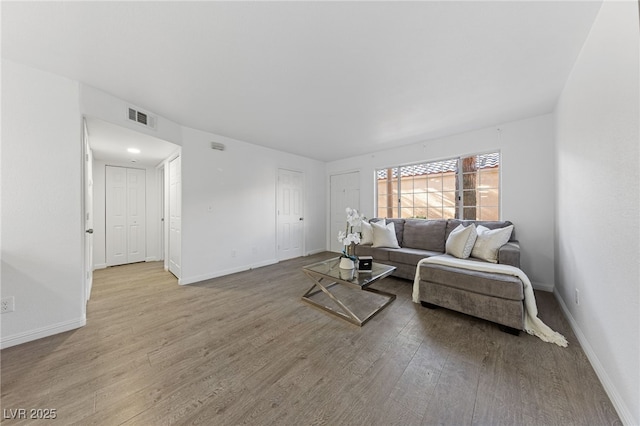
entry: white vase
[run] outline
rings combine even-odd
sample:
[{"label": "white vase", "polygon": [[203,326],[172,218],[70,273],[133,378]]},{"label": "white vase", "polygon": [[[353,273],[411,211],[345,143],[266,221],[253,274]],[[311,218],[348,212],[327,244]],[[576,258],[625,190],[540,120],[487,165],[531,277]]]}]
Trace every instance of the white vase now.
[{"label": "white vase", "polygon": [[353,269],[344,269],[340,268],[339,271],[339,277],[344,280],[349,281],[353,280],[355,276],[355,268]]},{"label": "white vase", "polygon": [[355,267],[355,265],[352,259],[345,257],[343,257],[340,259],[339,268],[344,269],[354,269]]}]

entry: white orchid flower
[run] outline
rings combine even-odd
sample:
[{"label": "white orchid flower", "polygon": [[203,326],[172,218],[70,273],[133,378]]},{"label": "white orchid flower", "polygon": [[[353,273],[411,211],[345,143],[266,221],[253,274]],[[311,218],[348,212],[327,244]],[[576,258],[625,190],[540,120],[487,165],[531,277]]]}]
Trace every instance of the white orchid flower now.
[{"label": "white orchid flower", "polygon": [[347,236],[347,240],[348,239],[350,243],[359,244],[361,240],[360,241],[360,237],[358,233],[352,233]]},{"label": "white orchid flower", "polygon": [[345,231],[338,231],[338,241],[342,243],[345,247],[352,244],[360,244],[361,241],[359,232],[349,232],[354,230],[349,228],[349,227],[353,228],[361,225],[362,221],[365,220],[365,216],[358,213],[358,210],[347,207],[345,211],[347,215],[347,226]]},{"label": "white orchid flower", "polygon": [[[344,233],[340,232],[339,236],[339,240],[342,242],[344,246],[348,246],[352,244],[352,243],[357,244],[361,243],[360,242],[360,236],[356,233],[352,233],[344,235]],[[343,235],[345,236],[340,240],[340,236],[344,236]]]},{"label": "white orchid flower", "polygon": [[363,216],[359,214],[357,210],[355,209],[348,208],[346,209],[347,213],[347,222],[348,222],[350,226],[359,226],[363,220]]}]

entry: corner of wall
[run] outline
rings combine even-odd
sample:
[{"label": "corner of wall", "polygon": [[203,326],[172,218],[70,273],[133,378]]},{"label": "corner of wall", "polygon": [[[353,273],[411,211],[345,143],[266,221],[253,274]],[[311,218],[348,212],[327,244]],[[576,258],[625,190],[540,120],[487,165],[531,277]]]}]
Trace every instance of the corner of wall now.
[{"label": "corner of wall", "polygon": [[538,290],[553,293],[555,292],[555,285],[552,283],[532,282],[532,287],[536,290]]},{"label": "corner of wall", "polygon": [[607,394],[615,407],[624,424],[631,425],[635,424],[633,417],[626,404],[617,389],[614,383],[608,374],[606,369],[601,362],[593,348],[577,322],[571,313],[561,295],[556,290],[553,293],[570,325],[572,330],[577,338],[580,345],[588,359]]},{"label": "corner of wall", "polygon": [[3,349],[21,344],[57,334],[80,328],[86,325],[86,314],[82,317],[77,319],[51,325],[19,333],[0,339],[0,349]]}]

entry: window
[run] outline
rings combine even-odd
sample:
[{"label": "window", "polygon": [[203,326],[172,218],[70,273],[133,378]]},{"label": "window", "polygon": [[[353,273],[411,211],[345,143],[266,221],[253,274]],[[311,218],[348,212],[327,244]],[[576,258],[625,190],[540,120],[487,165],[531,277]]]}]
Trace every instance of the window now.
[{"label": "window", "polygon": [[480,220],[499,220],[499,177],[500,153],[480,154],[432,162],[380,169],[376,171],[377,217],[441,219],[458,218]]}]

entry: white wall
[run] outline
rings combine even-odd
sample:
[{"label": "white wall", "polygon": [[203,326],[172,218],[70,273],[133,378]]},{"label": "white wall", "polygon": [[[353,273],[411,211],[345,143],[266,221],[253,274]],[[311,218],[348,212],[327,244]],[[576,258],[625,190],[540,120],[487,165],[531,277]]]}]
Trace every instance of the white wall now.
[{"label": "white wall", "polygon": [[81,117],[78,105],[79,88],[77,83],[61,77],[3,60],[2,71],[2,210],[1,297],[15,296],[15,312],[1,315],[1,346],[6,347],[85,325],[85,303],[83,273],[83,253],[84,225],[81,215],[82,196]]},{"label": "white wall", "polygon": [[[81,143],[82,115],[91,116],[139,131],[144,131],[126,120],[126,102],[95,89],[61,77],[2,60],[2,190],[1,197],[2,219],[1,297],[15,296],[16,312],[1,315],[1,346],[6,347],[82,326],[86,323],[83,260],[84,223],[82,219],[82,147]],[[325,249],[325,164],[320,162],[183,127],[158,116],[158,131],[149,134],[182,145],[183,193],[182,284],[276,262],[276,179],[278,167],[301,171],[305,174],[305,255]],[[152,223],[159,219],[155,206],[158,202],[157,168],[147,169],[147,189],[156,194],[148,198],[148,257],[158,257],[159,233]],[[95,227],[104,229],[104,196],[95,193]],[[94,187],[98,192],[104,188],[104,164],[96,161],[94,165]],[[226,143],[228,149],[222,152],[209,149],[212,140]],[[96,233],[96,245],[104,247],[104,234]],[[104,255],[103,249],[94,252],[97,264]],[[237,250],[237,257],[231,258],[231,249]]]},{"label": "white wall", "polygon": [[[126,113],[127,102],[86,85],[80,85],[80,102],[82,113],[172,142],[182,146],[183,225],[182,234],[182,276],[180,282],[186,284],[271,263],[277,261],[276,251],[275,205],[277,168],[287,168],[304,172],[306,181],[305,220],[305,254],[325,250],[325,180],[324,163],[185,127],[159,116],[157,131],[146,129],[128,121]],[[224,152],[210,149],[210,141],[222,142],[228,147]],[[94,186],[105,186],[98,176],[94,176]],[[99,264],[104,254],[94,253],[95,264]],[[93,241],[103,245],[104,236],[96,235]],[[96,205],[95,219],[99,221],[98,210],[104,206]],[[233,249],[237,252],[236,257],[230,257]],[[102,197],[96,195],[96,203]]]},{"label": "white wall", "polygon": [[93,169],[94,191],[94,246],[93,257],[94,267],[98,269],[106,267],[106,252],[105,227],[106,223],[105,212],[106,208],[105,203],[105,169],[106,165],[134,168],[145,168],[146,195],[145,199],[146,217],[146,261],[156,261],[162,259],[160,251],[160,199],[158,179],[158,170],[154,167],[138,167],[131,163],[105,162],[101,160],[95,160]]},{"label": "white wall", "polygon": [[[180,145],[182,141],[182,128],[180,125],[158,115],[156,129],[151,129],[133,122],[128,119],[128,107],[132,106],[144,109],[144,106],[134,105],[90,86],[84,84],[80,84],[80,107],[83,115],[88,116],[95,117],[108,122],[167,141]],[[153,110],[148,112],[153,114]]]},{"label": "white wall", "polygon": [[[324,163],[192,129],[183,128],[182,167],[182,271],[181,283],[186,284],[250,268],[277,262],[276,243],[276,193],[278,168],[285,168],[305,172],[305,254],[325,250],[325,167]],[[227,150],[219,151],[210,149],[210,141],[224,142]],[[236,256],[232,257],[232,250],[236,250]]]},{"label": "white wall", "polygon": [[[639,45],[638,3],[605,1],[563,91],[556,110],[557,142],[557,201],[556,260],[557,294],[583,347],[625,424],[640,424],[640,268],[640,219],[639,98]],[[575,289],[579,290],[579,305],[574,302]]]},{"label": "white wall", "polygon": [[363,155],[333,162],[327,165],[327,176],[347,171],[359,170],[361,181],[360,191],[361,197],[360,204],[362,212],[368,217],[374,217],[374,172],[379,168],[442,159],[500,149],[502,157],[501,172],[501,218],[515,223],[516,235],[521,245],[521,264],[536,288],[552,290],[554,285],[554,197],[555,179],[553,163],[554,145],[553,116],[545,115],[524,120],[502,124],[493,128],[479,130],[411,145]]}]

